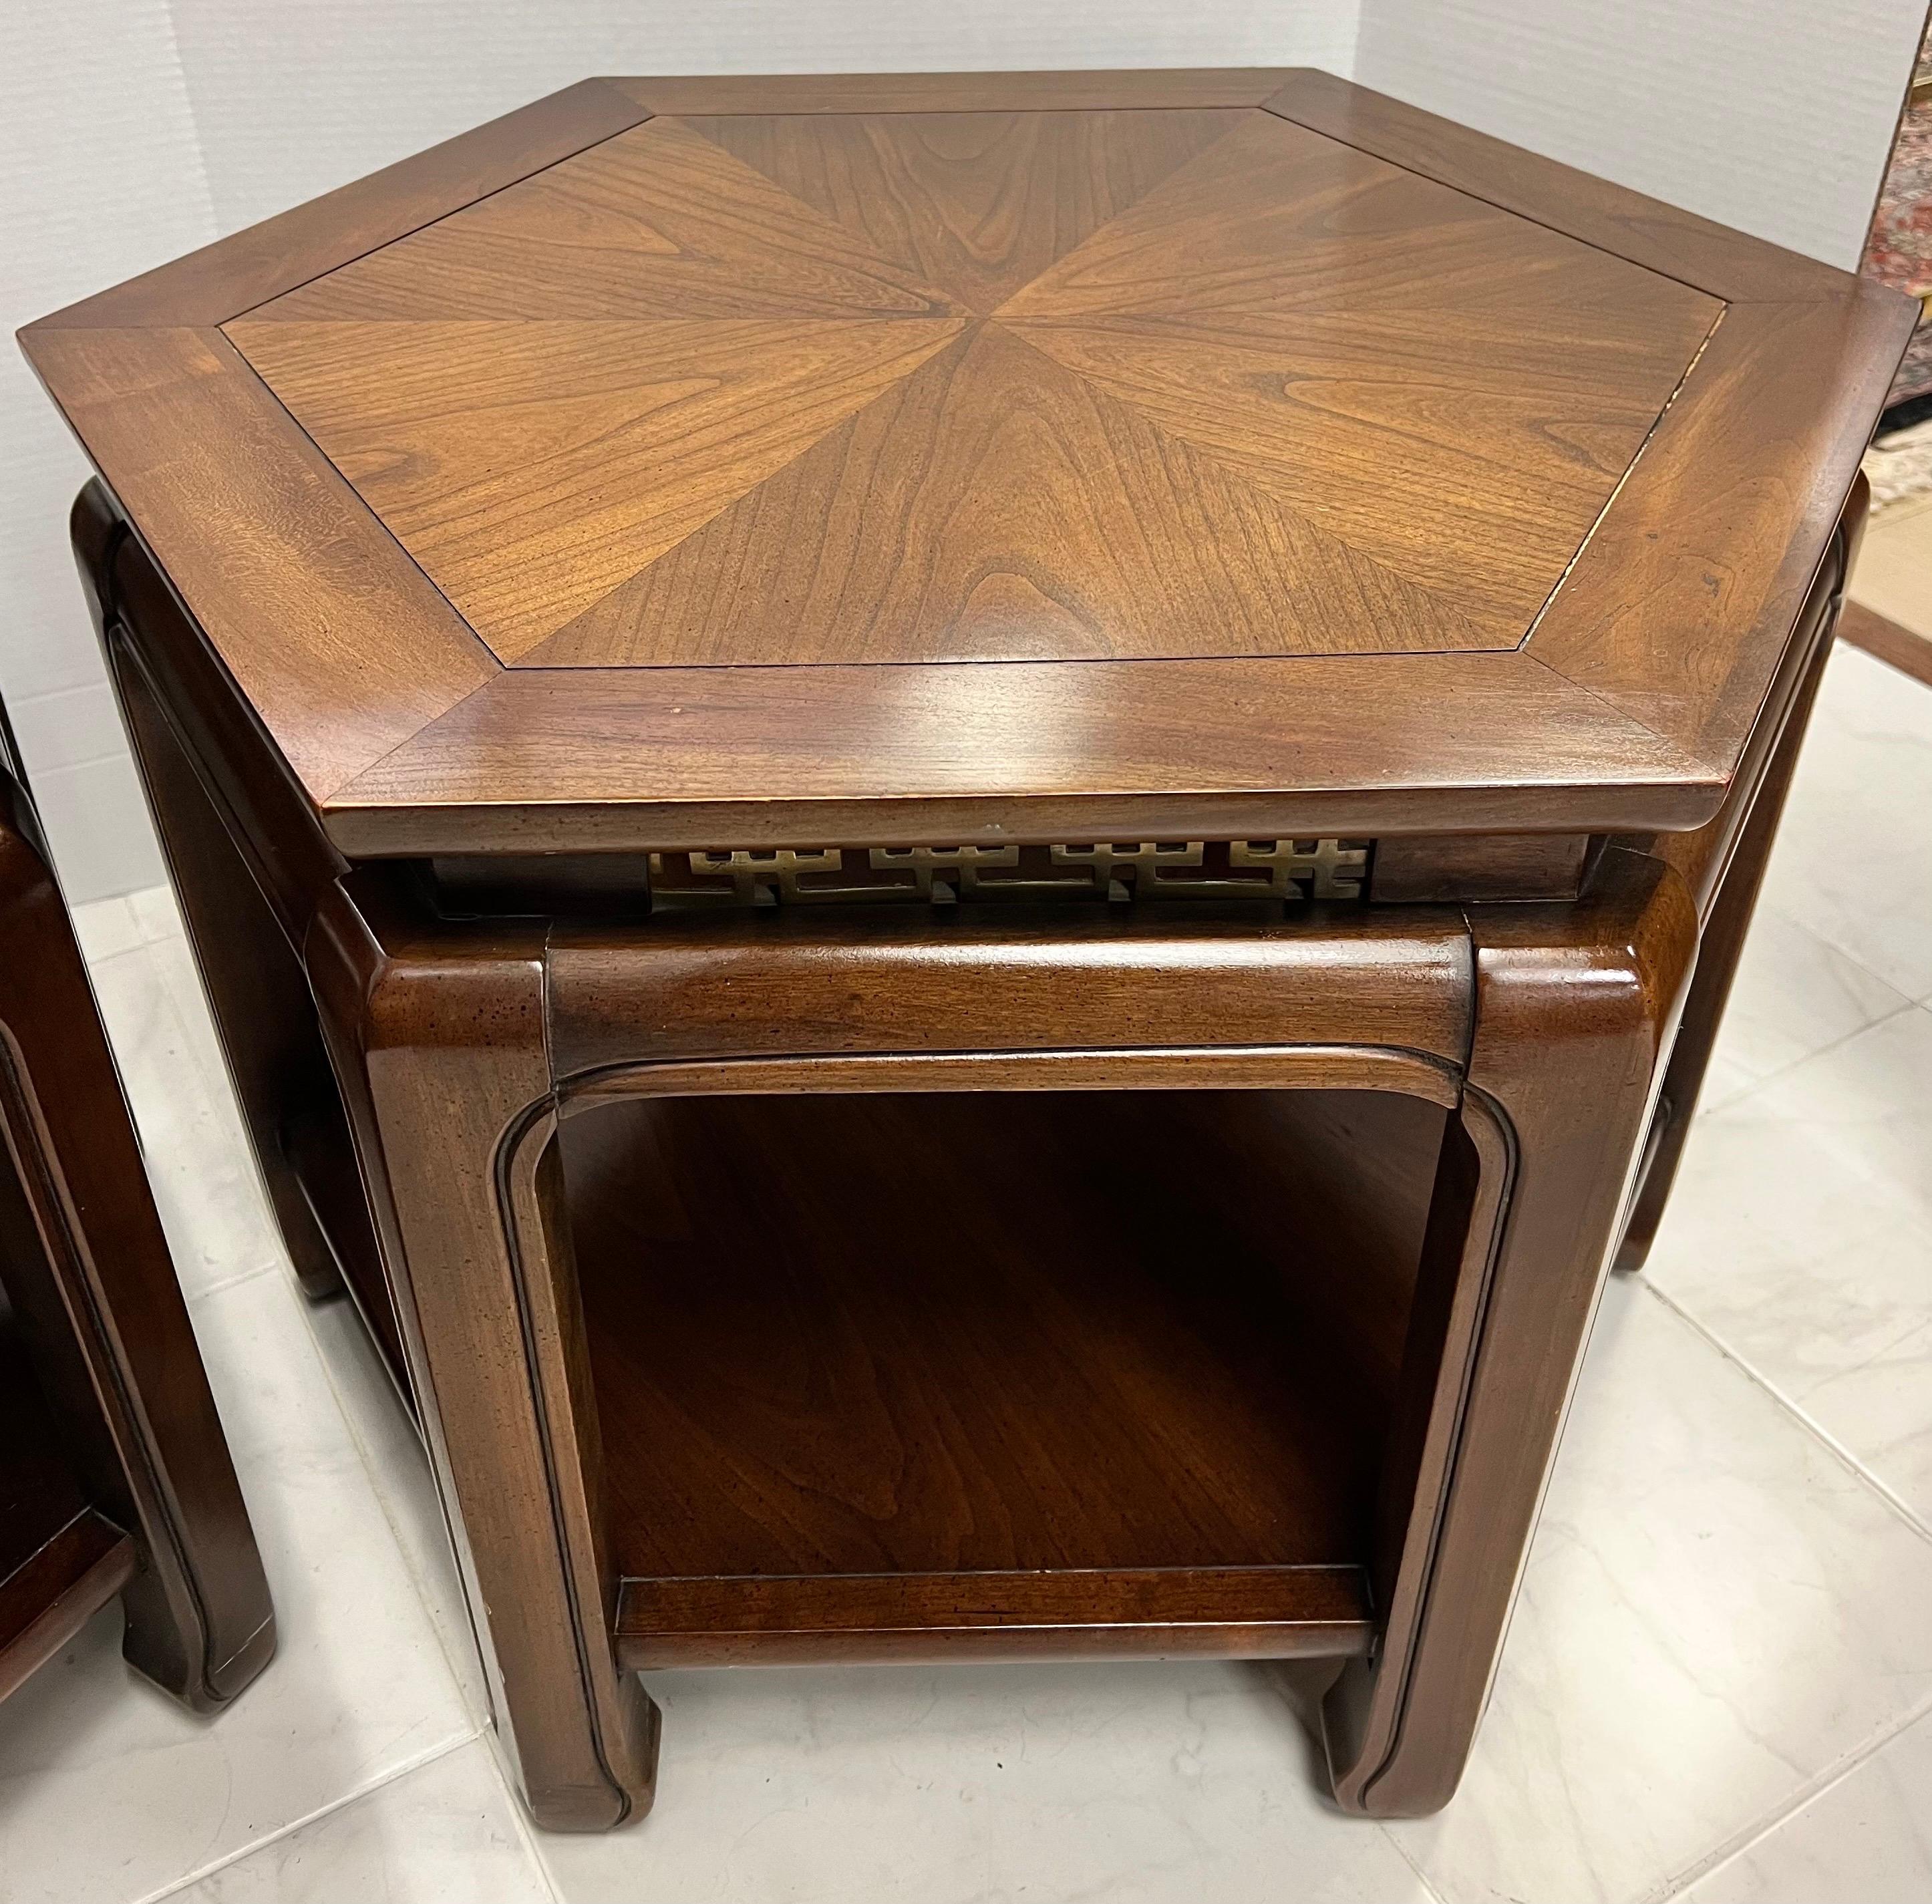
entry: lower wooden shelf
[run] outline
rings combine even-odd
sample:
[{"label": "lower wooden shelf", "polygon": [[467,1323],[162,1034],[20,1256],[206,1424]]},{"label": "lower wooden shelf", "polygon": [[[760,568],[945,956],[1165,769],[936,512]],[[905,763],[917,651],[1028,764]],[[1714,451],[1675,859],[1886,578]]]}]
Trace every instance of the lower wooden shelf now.
[{"label": "lower wooden shelf", "polygon": [[63,1434],[46,1402],[17,1334],[20,1326],[0,1293],[0,1699],[8,1696],[127,1584],[138,1563],[134,1543],[128,1535],[92,1508],[63,1449]]},{"label": "lower wooden shelf", "polygon": [[620,1603],[616,1630],[620,1660],[634,1669],[699,1664],[802,1663],[866,1654],[899,1660],[1016,1660],[1041,1657],[1337,1657],[1366,1652],[1372,1630],[1365,1572],[1352,1566],[1265,1568],[1076,1570],[627,1580]]},{"label": "lower wooden shelf", "polygon": [[1436,1106],[1378,1093],[1267,1091],[692,1097],[607,1105],[566,1122],[563,1158],[600,1423],[621,1657],[633,1666],[846,1658],[1360,1653],[1370,1633],[1366,1573],[1374,1498],[1444,1114]]}]

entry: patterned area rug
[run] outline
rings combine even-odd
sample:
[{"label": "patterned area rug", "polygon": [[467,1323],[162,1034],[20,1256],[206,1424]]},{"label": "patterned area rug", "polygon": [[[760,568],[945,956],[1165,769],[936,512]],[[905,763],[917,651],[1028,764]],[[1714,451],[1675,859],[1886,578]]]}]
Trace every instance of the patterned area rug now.
[{"label": "patterned area rug", "polygon": [[[1932,102],[1921,98],[1922,91],[1932,80],[1932,31],[1921,46],[1911,100],[1904,114],[1887,169],[1861,268],[1864,274],[1918,297],[1932,290]],[[1894,404],[1932,391],[1932,324],[1922,321],[1906,352],[1889,399]]]},{"label": "patterned area rug", "polygon": [[1871,485],[1874,513],[1879,514],[1909,500],[1932,494],[1932,419],[1881,437],[1865,454],[1863,467]]}]

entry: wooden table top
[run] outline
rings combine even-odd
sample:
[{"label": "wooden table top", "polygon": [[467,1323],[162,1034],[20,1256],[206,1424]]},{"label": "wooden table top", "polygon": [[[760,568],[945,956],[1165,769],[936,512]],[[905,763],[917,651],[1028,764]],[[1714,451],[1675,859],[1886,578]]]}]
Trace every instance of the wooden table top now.
[{"label": "wooden table top", "polygon": [[1310,70],[590,81],[29,327],[23,344],[103,474],[345,850],[376,852],[1090,837],[1691,826],[1714,812],[1745,745],[1912,324],[1910,300]]}]

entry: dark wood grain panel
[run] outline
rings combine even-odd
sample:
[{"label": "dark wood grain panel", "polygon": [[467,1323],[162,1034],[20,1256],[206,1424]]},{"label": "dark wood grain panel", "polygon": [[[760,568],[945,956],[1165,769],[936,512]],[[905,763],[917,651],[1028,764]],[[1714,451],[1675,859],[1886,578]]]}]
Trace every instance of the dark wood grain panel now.
[{"label": "dark wood grain panel", "polygon": [[1273,921],[1240,910],[1198,918],[1151,917],[1146,910],[1084,919],[1022,908],[975,908],[970,926],[897,907],[842,917],[782,910],[779,916],[667,916],[652,921],[648,934],[560,925],[553,942],[549,986],[554,1064],[560,1078],[578,1079],[609,1065],[825,1054],[1054,1051],[1190,1048],[1239,1047],[1292,1074],[1298,1047],[1370,1043],[1460,1063],[1469,1033],[1466,944],[1457,912],[1418,906],[1397,915],[1323,907]]},{"label": "dark wood grain panel", "polygon": [[1519,834],[1396,837],[1378,841],[1374,857],[1371,895],[1378,903],[1440,903],[1458,900],[1503,901],[1573,898],[1580,892],[1589,862],[1592,840],[1583,834]]},{"label": "dark wood grain panel", "polygon": [[0,1700],[3,1700],[72,1640],[88,1620],[124,1588],[140,1565],[140,1553],[132,1538],[92,1510],[84,1510],[0,1582]]},{"label": "dark wood grain panel", "polygon": [[[604,1107],[564,1126],[564,1160],[598,1405],[614,1564],[628,1577],[1348,1564],[1360,1561],[1387,1387],[1312,1320],[1324,1305],[1326,1265],[1388,1251],[1399,1287],[1420,1247],[1413,1218],[1375,1236],[1347,1222],[1346,1190],[1298,1167],[1300,1121],[1350,1112],[1367,1119],[1384,1156],[1411,1165],[1426,1197],[1443,1113],[1382,1093],[1314,1106],[1312,1093],[1238,1093],[1228,1114],[1260,1126],[1238,1150],[1221,1128],[1214,1093],[660,1099]],[[1256,1195],[1270,1202],[1267,1220],[1249,1224],[1237,1207]],[[1384,1318],[1399,1346],[1404,1313]]]},{"label": "dark wood grain panel", "polygon": [[945,317],[887,324],[749,319],[726,323],[358,324],[248,322],[232,327],[235,340],[400,542],[502,659],[512,659],[575,618],[946,346],[964,320]]},{"label": "dark wood grain panel", "polygon": [[941,1662],[1066,1658],[1340,1657],[1367,1650],[1374,1630],[1362,1570],[1353,1567],[1287,1568],[868,1576],[626,1581],[619,1603],[616,1627],[620,1657],[633,1669],[697,1665],[800,1663],[860,1658]]},{"label": "dark wood grain panel", "polygon": [[1843,297],[1850,274],[1313,68],[1297,69],[1264,103],[1268,111],[1604,249],[1723,298],[1745,300]]},{"label": "dark wood grain panel", "polygon": [[1916,307],[1882,286],[1862,283],[1844,301],[1737,306],[1728,312],[1622,491],[1532,636],[1528,652],[1714,766],[1730,772],[1744,748],[1838,524],[1898,354],[1911,332]]},{"label": "dark wood grain panel", "polygon": [[[793,843],[801,834],[910,841],[994,824],[1031,832],[1588,832],[1700,825],[1737,766],[1907,321],[1886,294],[1317,75],[1211,73],[602,82],[423,164],[419,224],[371,237],[406,195],[401,177],[286,228],[306,246],[339,211],[351,256],[236,327],[294,413],[293,425],[203,337],[32,327],[28,346],[176,588],[345,849],[381,853]],[[868,331],[994,325],[974,337],[778,334],[761,323]],[[1055,369],[960,380],[948,367],[1012,362],[1014,334]],[[491,678],[499,656],[589,679],[508,687]],[[1220,654],[1282,656],[1262,673],[1191,671]],[[472,638],[404,545],[492,646]],[[1528,666],[1491,653],[1529,635]]]},{"label": "dark wood grain panel", "polygon": [[652,112],[680,114],[1004,112],[1258,106],[1292,75],[1290,68],[1199,69],[1054,71],[982,71],[970,73],[612,77],[608,82]]},{"label": "dark wood grain panel", "polygon": [[1432,593],[1146,419],[995,324],[946,349],[521,658],[530,667],[800,666],[837,663],[1056,660],[1503,648],[1520,640],[1522,624],[1478,622],[1452,597]]},{"label": "dark wood grain panel", "polygon": [[350,263],[250,313],[255,322],[484,319],[934,317],[954,314],[950,301],[890,262],[852,230],[817,212],[750,166],[673,118],[642,124]]},{"label": "dark wood grain panel", "polygon": [[979,313],[987,314],[1081,241],[1241,121],[1236,109],[868,114],[772,114],[692,118],[688,124],[802,200],[866,236],[874,246]]},{"label": "dark wood grain panel", "polygon": [[219,1711],[263,1668],[275,1650],[274,1619],[260,1558],[82,961],[26,793],[0,760],[0,1687],[38,1663],[112,1594],[121,1594],[125,1616],[122,1649],[130,1665],[194,1711]]},{"label": "dark wood grain panel", "polygon": [[1554,587],[1711,328],[1717,301],[1268,115],[1255,115],[1010,298],[999,314],[1046,352],[1371,553],[1520,637]]},{"label": "dark wood grain panel", "polygon": [[218,331],[85,329],[38,331],[28,342],[31,355],[91,457],[110,474],[115,492],[309,793],[318,802],[499,671],[494,658],[387,534]]},{"label": "dark wood grain panel", "polygon": [[[88,1503],[61,1426],[30,1360],[20,1321],[0,1283],[0,1582],[14,1579],[65,1528],[85,1516]],[[0,1236],[17,1248],[34,1246],[14,1183],[0,1183]],[[22,1627],[31,1615],[18,1613],[13,1624]],[[11,1161],[0,1153],[0,1168],[11,1171]]]},{"label": "dark wood grain panel", "polygon": [[1520,654],[1322,659],[886,667],[851,670],[509,670],[335,796],[327,817],[332,838],[352,854],[578,846],[611,850],[814,844],[835,838],[894,845],[963,838],[1265,838],[1435,829],[1610,831],[1694,825],[1716,809],[1722,780],[1614,708]]}]

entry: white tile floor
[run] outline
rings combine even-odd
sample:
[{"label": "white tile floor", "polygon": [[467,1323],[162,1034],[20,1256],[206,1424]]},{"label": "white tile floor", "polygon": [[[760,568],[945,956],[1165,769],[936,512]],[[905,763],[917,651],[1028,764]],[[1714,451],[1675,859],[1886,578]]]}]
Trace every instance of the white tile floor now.
[{"label": "white tile floor", "polygon": [[1479,1748],[1461,1795],[1440,1818],[1385,1828],[1339,1817],[1321,1799],[1297,1684],[1277,1669],[1228,1664],[658,1675],[666,1723],[659,1810],[639,1828],[604,1839],[532,1839],[504,1788],[484,1730],[466,1626],[424,1470],[365,1341],[340,1304],[309,1309],[295,1291],[252,1177],[172,904],[160,892],[88,908],[82,926],[277,1595],[283,1651],[262,1681],[213,1725],[186,1717],[126,1674],[112,1610],[0,1712],[0,1896],[10,1900],[567,1900],[567,1904],[904,1900],[937,1904],[1279,1899],[1411,1904],[1664,1899],[1896,1904],[1932,1899],[1932,694],[1857,652],[1835,658],[1677,1200],[1648,1274],[1608,1295]]}]

